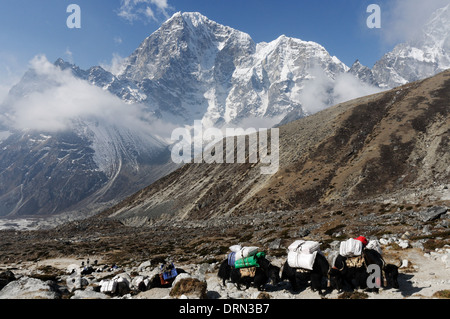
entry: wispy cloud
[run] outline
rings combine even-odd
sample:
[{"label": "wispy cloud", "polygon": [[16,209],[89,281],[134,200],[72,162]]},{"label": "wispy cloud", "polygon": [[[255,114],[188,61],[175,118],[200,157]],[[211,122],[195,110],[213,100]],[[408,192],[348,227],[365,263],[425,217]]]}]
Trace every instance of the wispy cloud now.
[{"label": "wispy cloud", "polygon": [[303,90],[298,98],[303,107],[308,113],[313,114],[323,110],[333,105],[368,95],[380,92],[381,90],[374,86],[361,82],[353,75],[346,73],[338,75],[335,80],[330,79],[320,68],[313,68],[311,71],[312,79],[306,82]]},{"label": "wispy cloud", "polygon": [[121,5],[118,11],[118,15],[131,23],[135,21],[141,20],[145,22],[152,21],[159,22],[158,18],[161,14],[166,20],[169,16],[169,11],[174,10],[169,4],[167,0],[120,0]]},{"label": "wispy cloud", "polygon": [[74,63],[73,58],[73,52],[68,48],[70,47],[67,47],[65,52],[64,55],[66,58],[68,62],[73,63]]},{"label": "wispy cloud", "polygon": [[16,98],[8,105],[4,105],[0,109],[0,124],[17,129],[27,129],[51,132],[73,129],[78,122],[98,122],[110,127],[122,128],[131,130],[142,136],[157,136],[168,139],[173,128],[170,123],[164,123],[153,117],[143,104],[127,104],[114,95],[85,81],[75,78],[69,70],[63,71],[49,62],[45,56],[39,54],[30,63],[30,67],[40,79],[52,79],[52,84],[39,90],[33,91],[22,97]]},{"label": "wispy cloud", "polygon": [[114,40],[113,38],[115,44],[118,45],[122,44],[123,43],[123,39],[119,36],[115,37],[114,36]]},{"label": "wispy cloud", "polygon": [[26,69],[20,62],[16,55],[10,52],[0,52],[0,105],[8,94],[10,89],[14,85],[19,81]]},{"label": "wispy cloud", "polygon": [[432,14],[437,10],[444,7],[449,4],[448,0],[429,0],[425,1],[421,0],[394,0],[389,2],[382,7],[384,19],[383,18],[382,34],[383,40],[388,44],[394,44],[407,41],[416,37],[425,24],[430,19]]},{"label": "wispy cloud", "polygon": [[112,61],[104,63],[100,63],[100,66],[104,69],[110,72],[115,75],[117,75],[123,71],[125,66],[126,60],[126,58],[121,57],[118,53],[113,53]]}]

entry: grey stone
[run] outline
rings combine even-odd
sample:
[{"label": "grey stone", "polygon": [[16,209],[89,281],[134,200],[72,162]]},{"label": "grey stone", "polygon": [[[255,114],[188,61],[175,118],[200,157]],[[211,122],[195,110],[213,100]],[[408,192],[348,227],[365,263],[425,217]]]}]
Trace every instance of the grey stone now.
[{"label": "grey stone", "polygon": [[69,291],[72,292],[73,292],[78,289],[83,289],[87,286],[89,285],[89,280],[84,277],[80,276],[75,273],[73,275],[69,276],[66,280],[66,285]]},{"label": "grey stone", "polygon": [[110,297],[102,293],[91,290],[76,290],[74,294],[70,299],[110,299]]},{"label": "grey stone", "polygon": [[302,228],[297,232],[297,236],[300,237],[304,237],[310,234],[310,230],[306,228]]},{"label": "grey stone", "polygon": [[432,221],[437,219],[442,215],[446,213],[447,213],[448,209],[445,207],[432,207],[427,210],[419,213],[420,218],[423,222],[427,222]]},{"label": "grey stone", "polygon": [[282,239],[278,238],[274,240],[269,244],[268,248],[271,249],[279,249],[281,245],[281,240]]},{"label": "grey stone", "polygon": [[34,278],[26,277],[24,276],[17,280],[11,282],[3,288],[0,292],[0,299],[61,299],[61,294],[55,287],[54,283],[47,281],[47,282]]}]

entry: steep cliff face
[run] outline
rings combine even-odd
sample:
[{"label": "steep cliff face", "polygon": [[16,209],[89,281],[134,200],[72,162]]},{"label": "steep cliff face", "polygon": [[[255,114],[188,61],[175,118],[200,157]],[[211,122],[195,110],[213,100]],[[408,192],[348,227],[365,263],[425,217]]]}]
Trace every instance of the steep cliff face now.
[{"label": "steep cliff face", "polygon": [[198,13],[177,13],[162,25],[160,29],[147,38],[127,60],[118,78],[134,81],[142,92],[147,96],[146,103],[155,107],[158,115],[176,122],[192,124],[194,120],[203,120],[206,126],[221,126],[227,123],[238,123],[247,118],[272,118],[274,122],[294,109],[305,115],[307,111],[302,106],[300,95],[305,85],[319,73],[331,81],[339,74],[349,69],[335,57],[333,57],[319,44],[282,36],[272,42],[256,44],[248,34],[219,24]]}]

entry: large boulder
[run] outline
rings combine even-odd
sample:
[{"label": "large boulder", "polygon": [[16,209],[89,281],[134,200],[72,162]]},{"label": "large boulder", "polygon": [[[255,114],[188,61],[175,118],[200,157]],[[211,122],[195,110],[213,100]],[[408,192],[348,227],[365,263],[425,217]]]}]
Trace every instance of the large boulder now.
[{"label": "large boulder", "polygon": [[206,299],[207,293],[207,283],[196,278],[191,277],[185,274],[180,274],[176,279],[173,284],[169,295],[174,298],[202,299]]},{"label": "large boulder", "polygon": [[6,285],[0,292],[0,299],[61,299],[61,293],[58,289],[55,283],[50,281],[43,281],[39,279],[24,276],[17,280],[11,282]]},{"label": "large boulder", "polygon": [[74,292],[76,290],[83,289],[89,285],[89,281],[86,278],[79,275],[75,272],[73,274],[69,276],[66,280],[66,284],[67,288],[70,292]]},{"label": "large boulder", "polygon": [[427,222],[435,220],[439,218],[440,218],[440,216],[445,214],[449,210],[445,207],[441,207],[437,206],[436,207],[432,207],[424,211],[419,212],[419,215],[421,219],[423,222]]}]

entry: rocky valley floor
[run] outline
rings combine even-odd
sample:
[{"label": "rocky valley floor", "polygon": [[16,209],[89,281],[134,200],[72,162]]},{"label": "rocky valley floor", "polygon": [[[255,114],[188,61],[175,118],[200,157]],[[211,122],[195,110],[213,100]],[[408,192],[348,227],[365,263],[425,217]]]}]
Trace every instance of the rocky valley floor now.
[{"label": "rocky valley floor", "polygon": [[[309,239],[321,242],[321,249],[330,261],[337,251],[341,240],[361,235],[379,240],[382,245],[383,255],[388,263],[398,264],[403,261],[399,277],[400,289],[383,289],[378,293],[341,294],[336,291],[329,292],[323,297],[328,299],[347,298],[391,299],[448,297],[450,287],[450,240],[448,202],[438,205],[350,204],[340,207],[313,209],[302,211],[284,211],[197,221],[158,222],[146,227],[131,227],[102,215],[61,225],[51,229],[26,231],[4,230],[0,232],[0,267],[5,285],[0,291],[0,298],[24,299],[29,298],[95,299],[106,298],[130,298],[159,299],[171,298],[248,299],[266,298],[279,299],[315,299],[321,297],[307,286],[295,294],[287,281],[274,285],[268,284],[264,293],[253,288],[239,291],[231,282],[224,286],[217,276],[219,266],[233,244],[258,246],[272,263],[281,267],[287,258],[287,247],[296,239]],[[156,275],[159,271],[160,264],[169,261],[174,262],[177,267],[187,271],[176,280],[189,277],[197,278],[204,286],[200,293],[195,289],[176,295],[168,288],[139,289],[138,282]],[[116,276],[126,277],[129,289],[122,294],[109,294],[100,292],[101,280],[114,278]],[[86,265],[89,258],[91,265],[97,260],[94,272],[83,274],[82,262]],[[14,280],[4,280],[7,269],[14,275]]]}]

